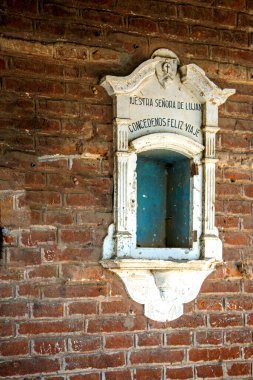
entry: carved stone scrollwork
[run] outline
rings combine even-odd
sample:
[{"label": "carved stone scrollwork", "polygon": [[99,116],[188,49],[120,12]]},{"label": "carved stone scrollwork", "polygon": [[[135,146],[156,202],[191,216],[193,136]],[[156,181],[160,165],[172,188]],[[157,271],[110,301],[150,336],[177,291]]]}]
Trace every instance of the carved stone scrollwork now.
[{"label": "carved stone scrollwork", "polygon": [[113,260],[103,260],[103,266],[109,269],[118,275],[123,281],[130,297],[137,302],[144,305],[144,312],[147,317],[162,322],[169,321],[180,317],[183,313],[183,304],[191,301],[196,297],[204,280],[212,271],[215,266],[215,260],[203,260],[178,263],[174,262],[163,262],[156,260],[152,262],[148,260],[124,260],[117,259]]}]

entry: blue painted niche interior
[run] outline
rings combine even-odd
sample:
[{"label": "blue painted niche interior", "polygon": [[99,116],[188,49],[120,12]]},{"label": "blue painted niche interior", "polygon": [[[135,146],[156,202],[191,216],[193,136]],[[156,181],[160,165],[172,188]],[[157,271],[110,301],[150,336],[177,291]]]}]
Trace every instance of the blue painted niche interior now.
[{"label": "blue painted niche interior", "polygon": [[192,199],[191,184],[191,160],[179,153],[167,150],[151,150],[138,154],[137,159],[137,247],[177,247],[188,248],[192,246],[192,212],[191,197]]}]

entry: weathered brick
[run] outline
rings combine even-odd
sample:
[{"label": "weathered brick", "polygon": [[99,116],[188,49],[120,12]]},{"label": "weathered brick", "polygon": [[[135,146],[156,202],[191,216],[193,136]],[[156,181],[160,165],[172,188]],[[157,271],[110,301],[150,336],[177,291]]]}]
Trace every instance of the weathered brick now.
[{"label": "weathered brick", "polygon": [[16,12],[20,12],[26,14],[36,15],[38,10],[37,7],[37,3],[32,0],[22,0],[24,1],[16,0],[7,0],[6,3],[7,10],[8,9],[15,9]]},{"label": "weathered brick", "polygon": [[13,323],[9,321],[0,321],[0,333],[2,338],[5,337],[10,337],[14,336],[14,323]]},{"label": "weathered brick", "polygon": [[69,212],[60,210],[57,210],[53,211],[46,211],[44,215],[45,219],[45,223],[51,225],[69,225],[73,224],[74,220],[74,215]]},{"label": "weathered brick", "polygon": [[62,264],[62,273],[63,277],[64,277],[71,281],[95,282],[99,282],[103,281],[104,277],[102,268],[97,266],[92,266],[86,267],[79,265],[68,264],[66,265]]},{"label": "weathered brick", "polygon": [[210,315],[209,320],[210,320],[210,324],[213,328],[224,327],[222,328],[226,327],[241,326],[243,325],[243,315],[239,314],[233,314],[229,313],[231,314],[219,314],[215,315],[215,314]]},{"label": "weathered brick", "polygon": [[48,247],[42,248],[45,261],[49,262],[56,261],[62,261],[79,262],[77,261],[86,262],[88,261],[93,262],[97,261],[100,257],[101,253],[98,249],[77,247],[65,248],[61,249],[54,246],[50,247],[51,246],[46,246]]},{"label": "weathered brick", "polygon": [[233,150],[234,149],[245,149],[249,147],[249,140],[247,136],[248,135],[234,135],[236,134],[230,135],[224,134],[221,139],[222,145],[225,149]]},{"label": "weathered brick", "polygon": [[250,376],[251,374],[251,367],[249,363],[226,363],[227,371],[228,376],[246,376],[246,375]]},{"label": "weathered brick", "polygon": [[24,302],[22,302],[18,301],[20,302],[6,303],[0,303],[0,316],[1,318],[5,317],[12,318],[19,317],[23,318],[28,316],[28,305]]},{"label": "weathered brick", "polygon": [[154,350],[149,349],[144,351],[136,351],[131,353],[130,356],[130,361],[132,364],[143,363],[150,363],[148,364],[155,363],[162,363],[166,362],[173,363],[180,362],[183,360],[184,352],[181,350],[170,350],[164,349],[160,348],[162,349],[152,349]]},{"label": "weathered brick", "polygon": [[64,352],[65,350],[65,343],[63,339],[59,338],[59,339],[39,339],[34,340],[32,345],[32,349],[35,354],[42,355],[57,355]]},{"label": "weathered brick", "polygon": [[105,348],[108,349],[128,349],[132,347],[133,347],[134,343],[133,336],[124,334],[114,334],[116,335],[106,336],[105,343]]},{"label": "weathered brick", "polygon": [[[49,187],[56,190],[60,188],[64,188],[65,191],[75,191],[77,186],[76,184],[77,182],[75,182],[77,180],[79,184],[79,182],[77,179],[74,181],[74,179],[72,179],[77,177],[72,177],[68,175],[65,174],[67,173],[56,173],[58,174],[52,173],[48,173],[47,176],[47,182]],[[73,142],[72,147],[73,148],[75,149],[76,142]]]},{"label": "weathered brick", "polygon": [[13,297],[14,289],[12,285],[5,284],[1,284],[3,285],[0,285],[0,298],[2,299],[7,298],[11,298]]},{"label": "weathered brick", "polygon": [[20,376],[28,374],[41,374],[42,370],[43,373],[54,372],[58,371],[60,368],[60,362],[56,359],[51,359],[41,358],[37,357],[37,358],[22,359],[13,361],[8,361],[0,363],[0,376],[4,377],[15,376]]},{"label": "weathered brick", "polygon": [[61,204],[61,194],[57,192],[49,191],[28,191],[26,197],[27,201],[31,206],[44,207],[59,207]]},{"label": "weathered brick", "polygon": [[167,35],[165,36],[170,36],[180,38],[187,37],[189,34],[189,28],[186,23],[184,23],[177,21],[169,20],[171,21],[161,21],[159,24],[159,29],[161,33]]},{"label": "weathered brick", "polygon": [[236,330],[236,329],[232,331],[226,331],[225,336],[225,342],[229,344],[239,344],[252,343],[252,334],[251,330]]},{"label": "weathered brick", "polygon": [[240,357],[240,348],[238,347],[226,348],[225,347],[221,348],[215,347],[217,348],[191,348],[189,351],[189,360],[195,362],[202,361],[209,362],[207,361],[222,360],[228,360],[235,359]]},{"label": "weathered brick", "polygon": [[130,303],[125,301],[126,300],[113,300],[111,301],[107,301],[101,302],[101,312],[104,314],[128,314],[131,309],[131,305]]},{"label": "weathered brick", "polygon": [[[91,41],[96,41],[96,44],[101,43],[102,43],[103,39],[103,34],[101,28],[82,24],[70,23],[72,24],[68,24],[66,30],[62,30],[62,24],[58,25],[58,30],[52,30],[52,34],[55,35],[58,31],[58,35],[62,35],[65,33],[66,36],[69,41],[78,43],[80,42],[83,44],[87,43],[89,45]],[[43,27],[44,31],[48,33],[46,26],[44,23]]]},{"label": "weathered brick", "polygon": [[239,217],[233,217],[217,216],[216,219],[216,224],[218,228],[227,229],[231,229],[229,228],[235,229],[239,229],[239,224],[240,220]]},{"label": "weathered brick", "polygon": [[57,96],[58,97],[64,94],[65,91],[64,86],[62,83],[54,81],[48,81],[40,79],[26,79],[8,78],[4,78],[4,88],[8,91],[12,91],[24,93],[30,93],[30,97],[32,94],[49,95],[49,93],[51,97]]},{"label": "weathered brick", "polygon": [[152,380],[159,380],[161,379],[162,369],[156,368],[149,368],[147,369],[143,368],[139,368],[137,369],[136,370],[135,379],[138,380],[150,380],[148,379],[152,378]]},{"label": "weathered brick", "polygon": [[[184,56],[186,60],[187,58],[191,60],[193,55],[196,59],[206,59],[209,55],[208,50],[208,46],[205,44],[191,44],[181,43],[176,41],[174,42],[170,42],[170,49],[174,51],[179,57]],[[162,46],[166,46],[167,42],[161,38],[153,37],[154,38],[150,38],[150,50],[152,53],[155,49],[159,49]]]},{"label": "weathered brick", "polygon": [[232,113],[239,114],[250,114],[252,109],[251,105],[250,103],[242,102],[236,102],[228,101],[226,104],[226,111],[230,114],[234,114]]},{"label": "weathered brick", "polygon": [[253,314],[248,314],[247,319],[247,324],[251,326],[253,325]]},{"label": "weathered brick", "polygon": [[76,352],[98,351],[101,347],[101,338],[99,337],[94,337],[86,336],[88,337],[77,338],[73,338],[69,339],[69,343],[71,346],[71,351]]},{"label": "weathered brick", "polygon": [[212,298],[208,297],[210,298],[198,298],[196,302],[197,309],[201,310],[214,311],[222,311],[223,309],[223,300],[220,298]]},{"label": "weathered brick", "polygon": [[113,50],[102,48],[101,48],[91,51],[91,59],[92,61],[105,62],[119,63],[121,58],[121,56],[119,52]]},{"label": "weathered brick", "polygon": [[33,189],[38,188],[40,189],[44,187],[46,183],[46,176],[42,173],[29,172],[25,174],[25,187]]},{"label": "weathered brick", "polygon": [[232,262],[227,262],[224,268],[224,278],[229,279],[242,278],[243,274],[243,271],[242,266],[240,260],[239,262],[235,262],[231,261]]},{"label": "weathered brick", "polygon": [[27,355],[29,352],[29,345],[27,340],[23,340],[15,339],[16,340],[2,341],[0,343],[0,355],[3,356],[10,356]]},{"label": "weathered brick", "polygon": [[[102,202],[103,204],[103,200],[101,196],[100,198],[93,193],[95,192],[89,191],[84,192],[86,193],[79,194],[75,193],[66,195],[66,206],[82,207],[86,209],[87,210],[91,209],[96,208],[101,205]],[[108,204],[108,201],[105,203]],[[105,197],[104,200],[106,200]]]},{"label": "weathered brick", "polygon": [[59,18],[68,16],[72,16],[75,17],[77,13],[77,9],[73,7],[69,7],[59,4],[54,4],[50,2],[45,2],[41,12],[42,14],[47,16],[48,17],[55,17]]},{"label": "weathered brick", "polygon": [[240,64],[244,65],[250,63],[248,62],[252,62],[252,52],[247,50],[235,49],[217,46],[215,47],[211,47],[210,51],[211,59],[217,60],[223,62],[231,63],[236,64]]},{"label": "weathered brick", "polygon": [[69,315],[73,315],[77,314],[84,315],[92,315],[97,314],[97,306],[96,302],[91,302],[93,301],[88,302],[82,301],[84,302],[73,302],[68,305],[68,309]]},{"label": "weathered brick", "polygon": [[39,284],[35,284],[23,283],[18,285],[18,296],[22,298],[39,298],[40,292],[40,288]]},{"label": "weathered brick", "polygon": [[[107,39],[110,44],[117,49],[119,48],[125,52],[131,54],[133,69],[135,65],[142,62],[148,49],[147,44],[147,37],[134,34],[129,34],[121,33],[113,31],[109,31],[107,35]],[[111,101],[111,99],[105,91],[108,97],[107,101]]]},{"label": "weathered brick", "polygon": [[107,287],[103,284],[95,284],[97,285],[90,284],[84,285],[76,284],[78,285],[54,286],[53,290],[51,286],[47,287],[46,286],[43,290],[44,297],[49,298],[71,298],[90,297],[94,297],[105,296],[107,293]]},{"label": "weathered brick", "polygon": [[252,123],[250,120],[237,119],[239,120],[236,120],[235,129],[241,131],[251,131],[251,127]]},{"label": "weathered brick", "polygon": [[248,46],[248,35],[246,32],[240,31],[236,31],[236,32],[228,30],[224,30],[226,31],[221,31],[221,41],[225,43],[229,44],[229,46]]},{"label": "weathered brick", "polygon": [[108,227],[112,221],[112,215],[109,213],[105,213],[99,212],[95,213],[91,211],[87,211],[79,210],[77,212],[77,221],[78,225],[82,225],[83,224],[88,226],[99,227],[101,228],[103,226]]},{"label": "weathered brick", "polygon": [[165,3],[161,1],[154,0],[149,1],[148,4],[145,0],[141,0],[138,2],[133,1],[135,0],[130,0],[126,3],[121,3],[119,2],[116,9],[120,11],[121,13],[126,14],[131,14],[140,15],[151,16],[155,18],[170,18],[176,16],[177,13],[175,4],[168,2],[170,3]]},{"label": "weathered brick", "polygon": [[63,317],[64,310],[63,308],[63,304],[43,303],[39,302],[35,302],[33,305],[33,314],[34,318],[52,318]]},{"label": "weathered brick", "polygon": [[87,118],[91,116],[94,118],[92,119],[102,123],[112,123],[112,107],[110,106],[105,105],[101,104],[94,104],[82,103],[80,113],[83,117]]},{"label": "weathered brick", "polygon": [[217,189],[216,194],[217,198],[229,198],[229,199],[233,198],[237,199],[241,197],[241,186],[236,184],[220,183],[218,183],[216,187]]},{"label": "weathered brick", "polygon": [[[226,78],[230,77],[237,80],[246,80],[247,76],[247,71],[245,67],[235,64],[219,63],[219,67],[218,72],[220,77],[225,79]],[[228,123],[232,124],[231,121],[230,117],[228,120]]]},{"label": "weathered brick", "polygon": [[91,240],[91,235],[90,231],[84,230],[86,229],[81,230],[73,229],[61,229],[60,236],[61,240],[63,243],[67,243],[73,245],[86,244],[90,244]]},{"label": "weathered brick", "polygon": [[253,16],[249,14],[240,13],[238,16],[238,23],[239,27],[244,29],[247,30],[252,30],[252,28]]},{"label": "weathered brick", "polygon": [[111,27],[114,26],[123,26],[123,19],[122,15],[116,13],[110,12],[106,12],[89,9],[86,9],[82,10],[81,15],[82,16],[84,20],[89,20],[89,23],[93,23],[99,25],[99,26],[103,25],[107,25]]},{"label": "weathered brick", "polygon": [[191,367],[182,367],[178,368],[167,368],[166,371],[166,376],[170,379],[178,379],[176,380],[183,379],[192,379],[193,377],[193,368]]},{"label": "weathered brick", "polygon": [[253,228],[253,218],[250,216],[244,216],[243,219],[243,229],[249,230],[247,229],[252,230]]},{"label": "weathered brick", "polygon": [[32,269],[27,269],[26,272],[27,272],[27,276],[29,279],[33,279],[37,278],[42,279],[50,279],[50,280],[58,277],[58,268],[55,266],[44,265],[44,266],[41,265],[40,267]]},{"label": "weathered brick", "polygon": [[[78,142],[76,138],[70,138],[55,136],[46,136],[38,135],[37,140],[38,141],[37,152],[40,155],[66,155],[77,154],[77,142]],[[65,181],[67,182],[68,178],[69,177],[65,177]],[[58,175],[60,179],[60,174],[58,174]]]},{"label": "weathered brick", "polygon": [[[80,136],[81,135],[83,139],[88,140],[92,138],[93,136],[93,124],[88,120],[79,118],[77,119],[70,119],[62,120],[62,133],[68,135],[76,135]],[[72,90],[74,93],[75,84],[72,84]],[[85,159],[83,158],[79,161],[84,161]],[[100,134],[104,136],[104,133],[100,133]],[[108,129],[110,129],[109,126]]]},{"label": "weathered brick", "polygon": [[71,357],[66,357],[66,368],[67,370],[71,370],[81,368],[91,368],[89,367],[101,369],[103,368],[118,367],[119,367],[124,365],[125,363],[124,353],[114,353],[110,354],[102,353],[103,354],[98,354],[82,356],[78,357],[79,356]]},{"label": "weathered brick", "polygon": [[39,109],[39,113],[44,116],[44,114],[57,115],[61,114],[63,116],[78,116],[79,112],[79,106],[77,102],[64,100],[65,101],[54,100],[50,99],[48,100],[40,99],[38,103]]},{"label": "weathered brick", "polygon": [[196,368],[197,376],[201,378],[201,377],[204,378],[208,377],[209,378],[214,378],[218,377],[218,378],[223,376],[223,369],[221,365],[217,365],[213,364],[215,365],[207,365],[197,366]]},{"label": "weathered brick", "polygon": [[0,46],[2,51],[8,51],[14,53],[20,53],[22,50],[22,54],[35,55],[47,57],[52,57],[53,55],[53,48],[51,45],[47,45],[37,42],[26,41],[18,39],[13,39],[9,40],[8,38],[3,38],[3,36],[0,40]]},{"label": "weathered brick", "polygon": [[18,32],[18,30],[21,34],[26,33],[32,32],[32,20],[24,17],[18,17],[13,15],[1,14],[1,25],[0,29],[2,32],[7,31],[7,34],[11,32]]},{"label": "weathered brick", "polygon": [[249,198],[253,198],[253,185],[251,184],[249,185],[244,185],[244,192],[245,196]]},{"label": "weathered brick", "polygon": [[69,83],[68,85],[67,83],[66,90],[67,96],[70,98],[84,98],[93,100],[95,97],[94,93],[92,90],[91,86],[84,84],[86,85],[79,83]]},{"label": "weathered brick", "polygon": [[167,334],[167,345],[170,346],[187,346],[191,345],[192,340],[191,333],[187,331],[182,331],[175,333]]},{"label": "weathered brick", "polygon": [[217,42],[219,39],[219,34],[218,30],[195,25],[193,27],[192,25],[192,30],[190,36],[191,39],[202,40],[200,41],[207,40],[208,42],[212,41],[213,42]]},{"label": "weathered brick", "polygon": [[33,230],[31,231],[23,231],[22,235],[21,236],[21,243],[23,246],[30,247],[34,247],[51,243],[54,243],[56,240],[56,231],[54,230]]},{"label": "weathered brick", "polygon": [[0,70],[5,70],[6,66],[6,63],[4,58],[0,58]]},{"label": "weathered brick", "polygon": [[244,214],[246,215],[251,213],[251,206],[250,202],[242,201],[230,201],[225,203],[225,209],[228,213],[237,214]]},{"label": "weathered brick", "polygon": [[[223,251],[223,259],[226,260],[234,260],[234,262],[239,262],[241,259],[241,249],[237,247],[233,246],[234,247],[230,246],[231,247],[224,246]],[[240,288],[237,283],[237,288],[239,292],[240,290]]]},{"label": "weathered brick", "polygon": [[142,347],[143,346],[160,346],[162,337],[160,333],[144,333],[136,335],[138,340],[137,339],[138,346]]},{"label": "weathered brick", "polygon": [[235,9],[241,11],[244,9],[245,9],[245,0],[218,0],[216,4],[217,4],[217,7],[228,8]]},{"label": "weathered brick", "polygon": [[196,340],[198,344],[205,345],[220,345],[223,343],[223,339],[222,332],[220,331],[198,331],[200,332],[196,332]]},{"label": "weathered brick", "polygon": [[105,379],[108,380],[122,380],[122,379],[126,380],[130,380],[132,379],[131,372],[128,370],[118,370],[114,371],[110,371],[105,373]]},{"label": "weathered brick", "polygon": [[148,325],[151,330],[154,329],[166,329],[169,327],[173,329],[178,328],[195,328],[203,326],[205,326],[205,320],[202,314],[193,314],[189,315],[185,314],[179,318],[170,322],[165,322],[163,323],[151,320],[148,321]]},{"label": "weathered brick", "polygon": [[12,267],[11,269],[6,270],[6,269],[2,267],[2,269],[0,266],[0,280],[5,282],[7,281],[10,283],[22,280],[24,277],[24,271],[19,268]]},{"label": "weathered brick", "polygon": [[128,316],[126,317],[119,317],[109,318],[89,320],[88,322],[88,326],[87,331],[90,333],[108,332],[109,333],[113,332],[136,331],[141,330],[145,328],[146,322],[145,318],[140,316],[141,317],[132,316]]},{"label": "weathered brick", "polygon": [[87,374],[73,375],[68,378],[71,380],[100,380],[100,374],[98,373],[85,373]]},{"label": "weathered brick", "polygon": [[212,20],[213,14],[212,16],[212,11],[210,8],[196,7],[195,7],[191,5],[181,5],[179,8],[179,16],[185,19],[195,21]]},{"label": "weathered brick", "polygon": [[83,332],[83,321],[79,320],[61,320],[57,321],[39,322],[40,321],[32,322],[32,321],[20,323],[19,330],[19,335],[29,335],[54,334],[65,334]]},{"label": "weathered brick", "polygon": [[224,177],[225,179],[229,179],[232,182],[241,182],[250,181],[251,177],[251,175],[250,171],[244,170],[243,170],[240,168],[228,168],[224,170]]},{"label": "weathered brick", "polygon": [[248,235],[244,233],[226,232],[224,238],[224,243],[229,245],[242,246],[247,246],[249,243],[249,237]]},{"label": "weathered brick", "polygon": [[253,358],[253,347],[245,347],[244,350],[244,357],[245,359],[249,359]]},{"label": "weathered brick", "polygon": [[252,310],[253,306],[253,301],[251,297],[242,297],[242,296],[239,298],[232,298],[227,299],[227,303],[226,306],[227,310],[235,310],[233,311],[239,310],[244,311],[248,311]]},{"label": "weathered brick", "polygon": [[157,25],[155,22],[155,21],[145,18],[137,17],[130,17],[129,20],[129,27],[133,30],[146,33],[155,33],[157,30]]},{"label": "weathered brick", "polygon": [[219,26],[223,25],[230,26],[236,26],[237,20],[237,16],[235,12],[229,10],[213,8],[213,22],[219,25]]}]

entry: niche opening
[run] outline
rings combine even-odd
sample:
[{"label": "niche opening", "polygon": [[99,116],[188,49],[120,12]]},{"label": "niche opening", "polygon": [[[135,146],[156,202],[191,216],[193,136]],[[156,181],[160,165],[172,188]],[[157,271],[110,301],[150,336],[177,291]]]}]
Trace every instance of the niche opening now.
[{"label": "niche opening", "polygon": [[158,248],[175,247],[188,248],[192,248],[192,192],[191,169],[191,160],[183,155],[174,151],[166,150],[150,150],[137,154],[137,161],[137,247]]}]

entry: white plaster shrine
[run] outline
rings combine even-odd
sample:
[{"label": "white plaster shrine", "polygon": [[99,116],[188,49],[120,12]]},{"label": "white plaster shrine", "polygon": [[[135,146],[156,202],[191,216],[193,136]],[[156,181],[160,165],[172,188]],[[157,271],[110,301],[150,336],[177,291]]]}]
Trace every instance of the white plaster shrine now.
[{"label": "white plaster shrine", "polygon": [[[106,76],[100,83],[113,98],[114,114],[114,149],[115,153],[114,174],[114,223],[109,227],[108,234],[104,241],[102,265],[120,276],[131,298],[144,306],[144,314],[155,321],[171,321],[183,315],[183,305],[196,297],[204,280],[222,260],[222,246],[215,223],[215,137],[218,130],[218,106],[234,93],[233,89],[220,89],[207,78],[203,70],[194,64],[181,66],[178,58],[172,51],[165,49],[157,49],[151,58],[143,63],[128,76],[124,77]],[[187,159],[198,169],[191,177],[189,192],[191,208],[187,217],[191,228],[188,247],[184,244],[157,246],[138,246],[137,204],[138,182],[136,171],[136,162],[139,155],[151,156],[155,152],[161,152],[169,157],[178,155]],[[185,221],[180,219],[173,222],[180,224]]]}]

